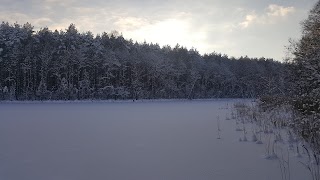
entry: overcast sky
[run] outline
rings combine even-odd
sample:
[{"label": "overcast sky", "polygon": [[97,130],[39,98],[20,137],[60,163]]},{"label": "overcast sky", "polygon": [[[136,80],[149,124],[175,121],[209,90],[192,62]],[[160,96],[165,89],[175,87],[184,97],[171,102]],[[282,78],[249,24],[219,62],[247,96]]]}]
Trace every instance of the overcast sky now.
[{"label": "overcast sky", "polygon": [[172,46],[178,43],[188,48],[196,48],[201,54],[215,52],[221,53],[237,57],[247,55],[250,57],[270,57],[281,61],[285,55],[285,50],[284,46],[288,45],[288,38],[299,38],[301,30],[300,26],[300,22],[306,18],[311,7],[315,4],[316,0],[194,0],[114,0],[112,1],[106,0],[0,0],[0,19],[12,23],[17,22],[21,24],[29,22],[37,29],[41,27],[48,27],[53,30],[64,30],[73,22],[80,32],[91,31],[96,34],[116,30],[122,33],[125,38],[140,42],[146,41],[164,45],[168,44]]}]

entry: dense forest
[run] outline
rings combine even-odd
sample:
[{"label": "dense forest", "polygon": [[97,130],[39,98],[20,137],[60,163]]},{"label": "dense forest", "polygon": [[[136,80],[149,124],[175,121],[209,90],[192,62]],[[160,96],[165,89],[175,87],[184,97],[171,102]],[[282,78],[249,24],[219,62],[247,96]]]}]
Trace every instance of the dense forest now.
[{"label": "dense forest", "polygon": [[46,28],[35,31],[30,23],[20,25],[16,23],[12,25],[4,21],[0,26],[0,100],[71,100],[94,99],[166,99],[179,98],[183,99],[206,98],[238,98],[247,97],[251,98],[263,95],[283,94],[287,90],[286,75],[286,65],[272,59],[243,57],[237,58],[230,57],[215,52],[210,54],[200,55],[196,49],[187,49],[177,44],[174,48],[167,45],[161,48],[158,44],[146,43],[139,43],[127,40],[120,34],[115,31],[111,33],[103,33],[97,36],[90,32],[80,33],[73,23],[64,31],[52,31]]}]

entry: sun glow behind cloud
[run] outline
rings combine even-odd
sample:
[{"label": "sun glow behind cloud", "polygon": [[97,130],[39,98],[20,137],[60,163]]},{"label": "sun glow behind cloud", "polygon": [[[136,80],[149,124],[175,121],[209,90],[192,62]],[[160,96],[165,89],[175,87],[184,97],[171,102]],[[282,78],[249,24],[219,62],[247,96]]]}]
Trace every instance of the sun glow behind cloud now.
[{"label": "sun glow behind cloud", "polygon": [[130,31],[126,31],[127,28],[123,28],[126,30],[123,33],[125,37],[130,37],[140,42],[144,41],[157,43],[162,46],[165,45],[169,45],[174,46],[178,44],[185,46],[189,48],[202,46],[199,42],[204,40],[206,36],[204,32],[192,32],[191,24],[188,21],[171,18],[173,19],[168,19],[161,21],[153,23],[139,22],[134,22],[136,23],[131,22],[128,24],[141,24],[138,28]]}]

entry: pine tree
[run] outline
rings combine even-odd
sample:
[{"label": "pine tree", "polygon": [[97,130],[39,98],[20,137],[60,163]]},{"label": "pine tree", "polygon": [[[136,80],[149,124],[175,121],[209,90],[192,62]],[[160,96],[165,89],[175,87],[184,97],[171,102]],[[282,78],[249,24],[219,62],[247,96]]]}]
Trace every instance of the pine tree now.
[{"label": "pine tree", "polygon": [[9,96],[9,98],[11,101],[16,100],[16,87],[14,83],[11,87],[10,85]]},{"label": "pine tree", "polygon": [[89,75],[85,70],[83,80],[82,79],[79,83],[79,87],[80,99],[89,99],[91,95],[91,91],[90,84]]},{"label": "pine tree", "polygon": [[4,100],[4,97],[3,88],[0,83],[0,100]]},{"label": "pine tree", "polygon": [[63,77],[60,83],[60,85],[56,93],[56,99],[67,100],[69,99],[69,94],[70,94],[68,82],[65,77]]},{"label": "pine tree", "polygon": [[3,95],[3,99],[5,100],[8,100],[9,98],[9,91],[7,86],[5,86],[2,91]]},{"label": "pine tree", "polygon": [[40,82],[40,83],[37,89],[36,94],[41,101],[49,99],[49,91],[47,90],[47,86],[45,81],[43,78]]}]

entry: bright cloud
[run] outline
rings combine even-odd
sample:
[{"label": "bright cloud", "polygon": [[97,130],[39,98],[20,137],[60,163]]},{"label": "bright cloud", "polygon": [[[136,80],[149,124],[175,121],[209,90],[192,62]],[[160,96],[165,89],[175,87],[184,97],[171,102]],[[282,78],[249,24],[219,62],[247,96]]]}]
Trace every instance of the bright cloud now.
[{"label": "bright cloud", "polygon": [[251,24],[258,18],[256,14],[249,14],[248,16],[247,14],[244,21],[240,23],[240,25],[242,28],[246,28]]},{"label": "bright cloud", "polygon": [[267,8],[268,10],[267,16],[268,15],[270,17],[284,17],[291,13],[292,13],[296,10],[295,9],[294,7],[285,7],[274,4],[272,4]]},{"label": "bright cloud", "polygon": [[269,24],[278,22],[278,21],[287,16],[291,13],[295,12],[295,8],[293,7],[285,7],[274,4],[270,4],[266,9],[263,14],[259,15],[255,12],[253,12],[249,14],[246,15],[245,20],[239,23],[240,27],[244,29],[249,27],[251,25],[256,23],[257,24]]}]

